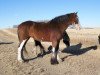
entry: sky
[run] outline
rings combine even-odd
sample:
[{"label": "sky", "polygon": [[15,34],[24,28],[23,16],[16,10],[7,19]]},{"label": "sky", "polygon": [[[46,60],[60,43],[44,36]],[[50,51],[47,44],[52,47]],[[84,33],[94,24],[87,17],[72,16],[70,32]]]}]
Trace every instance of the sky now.
[{"label": "sky", "polygon": [[78,12],[78,14],[81,26],[84,27],[100,27],[100,0],[0,0],[0,29],[3,28],[12,28],[14,24],[15,25],[18,25],[23,22],[29,20],[35,21],[46,20],[50,20],[57,16],[63,15],[68,13],[77,12]]}]

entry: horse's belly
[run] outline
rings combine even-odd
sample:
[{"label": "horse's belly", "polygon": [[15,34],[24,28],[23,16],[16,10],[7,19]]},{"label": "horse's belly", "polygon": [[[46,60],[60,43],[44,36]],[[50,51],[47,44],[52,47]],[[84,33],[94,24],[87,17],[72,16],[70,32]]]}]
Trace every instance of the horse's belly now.
[{"label": "horse's belly", "polygon": [[39,38],[41,41],[50,41],[50,37],[47,35]]},{"label": "horse's belly", "polygon": [[34,29],[33,33],[34,31],[33,36],[35,37],[32,37],[36,40],[41,41],[50,41],[50,31],[49,30],[45,28],[46,29],[40,29],[38,30]]},{"label": "horse's belly", "polygon": [[50,36],[45,34],[38,34],[35,38],[36,40],[43,41],[50,41]]}]

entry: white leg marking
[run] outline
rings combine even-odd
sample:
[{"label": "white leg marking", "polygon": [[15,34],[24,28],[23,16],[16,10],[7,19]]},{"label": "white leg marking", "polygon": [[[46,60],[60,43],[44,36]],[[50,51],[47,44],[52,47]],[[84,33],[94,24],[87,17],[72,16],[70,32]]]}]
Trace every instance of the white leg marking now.
[{"label": "white leg marking", "polygon": [[22,62],[23,61],[21,55],[21,51],[23,47],[23,45],[24,45],[26,40],[23,40],[18,49],[18,61]]},{"label": "white leg marking", "polygon": [[52,51],[54,54],[55,52],[55,48],[53,46]]},{"label": "white leg marking", "polygon": [[57,55],[57,60],[60,62],[62,62],[62,59],[60,58],[58,54]]},{"label": "white leg marking", "polygon": [[52,56],[55,57],[55,48],[53,46],[52,51]]}]

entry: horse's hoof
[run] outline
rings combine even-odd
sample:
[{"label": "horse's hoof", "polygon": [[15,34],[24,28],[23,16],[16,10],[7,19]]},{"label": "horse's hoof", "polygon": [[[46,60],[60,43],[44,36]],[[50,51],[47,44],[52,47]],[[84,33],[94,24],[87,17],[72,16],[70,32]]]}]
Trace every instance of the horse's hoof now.
[{"label": "horse's hoof", "polygon": [[23,59],[18,57],[18,62],[22,62],[21,63],[25,61]]},{"label": "horse's hoof", "polygon": [[62,60],[64,59],[59,58],[59,56],[57,56],[57,59],[59,63],[64,61]]},{"label": "horse's hoof", "polygon": [[43,57],[44,55],[40,53],[40,54],[37,55],[37,57]]},{"label": "horse's hoof", "polygon": [[23,63],[25,61],[21,59],[22,60],[19,60],[17,61]]},{"label": "horse's hoof", "polygon": [[44,53],[40,53],[36,56],[38,57],[42,57],[47,54],[45,53],[47,52],[42,52]]},{"label": "horse's hoof", "polygon": [[51,53],[52,50],[52,46],[49,46],[48,49]]},{"label": "horse's hoof", "polygon": [[51,58],[51,64],[53,65],[58,64],[60,63],[56,60],[58,59],[52,58]]},{"label": "horse's hoof", "polygon": [[44,55],[42,56],[46,55],[46,51],[44,51],[42,55]]}]

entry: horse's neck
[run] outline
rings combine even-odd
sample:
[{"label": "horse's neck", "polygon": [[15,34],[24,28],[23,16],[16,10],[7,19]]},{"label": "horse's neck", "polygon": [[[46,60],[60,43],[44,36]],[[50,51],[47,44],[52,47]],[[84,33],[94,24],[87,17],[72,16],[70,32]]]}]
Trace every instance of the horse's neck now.
[{"label": "horse's neck", "polygon": [[69,24],[67,22],[66,24],[62,23],[64,24],[59,24],[59,25],[61,32],[64,32],[69,26]]}]

